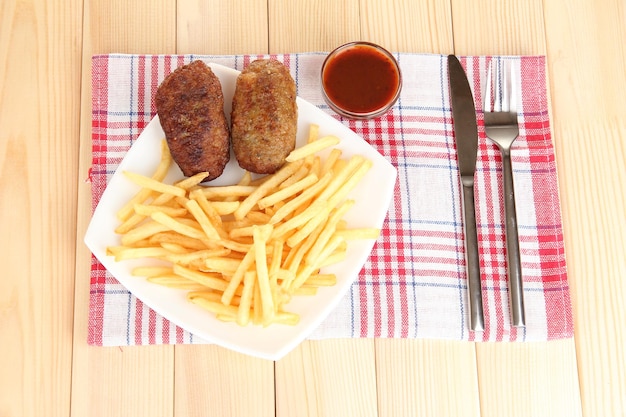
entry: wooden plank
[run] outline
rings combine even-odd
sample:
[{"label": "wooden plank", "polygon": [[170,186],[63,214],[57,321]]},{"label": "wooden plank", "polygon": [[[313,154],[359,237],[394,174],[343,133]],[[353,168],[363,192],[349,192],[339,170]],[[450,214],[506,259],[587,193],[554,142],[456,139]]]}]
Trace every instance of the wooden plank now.
[{"label": "wooden plank", "polygon": [[626,309],[623,301],[626,297],[624,243],[626,228],[626,149],[623,144],[626,133],[626,78],[623,71],[626,66],[626,33],[623,22],[626,17],[623,0],[610,0],[595,4],[577,0],[572,2],[550,0],[546,2],[545,12],[548,52],[548,66],[552,87],[555,137],[559,171],[569,173],[560,177],[569,276],[574,307],[576,342],[583,414],[587,416],[604,415],[626,415],[626,332],[624,328]]},{"label": "wooden plank", "polygon": [[81,108],[81,138],[78,200],[76,270],[74,346],[71,410],[73,416],[113,416],[126,415],[149,416],[172,416],[174,409],[173,401],[174,351],[172,346],[108,348],[87,346],[90,255],[82,240],[91,216],[91,190],[87,181],[91,161],[91,54],[115,52],[126,53],[175,53],[175,2],[171,0],[128,2],[120,0],[85,1],[85,20],[82,64],[83,68]]},{"label": "wooden plank", "polygon": [[476,355],[473,343],[463,342],[419,340],[381,339],[376,341],[376,354],[379,403],[379,417],[396,416],[480,416],[478,384],[476,369]]},{"label": "wooden plank", "polygon": [[533,0],[521,2],[517,1],[479,0],[470,3],[459,0],[452,0],[452,16],[454,39],[454,52],[459,55],[522,54],[545,54],[545,32],[542,13],[543,7],[541,0]]},{"label": "wooden plank", "polygon": [[[75,352],[73,375],[73,388],[71,416],[120,416],[124,415],[143,416],[173,416],[173,398],[172,393],[173,383],[172,346],[96,347],[80,346]],[[76,338],[81,335],[77,333]],[[78,339],[76,345],[80,344]]]},{"label": "wooden plank", "polygon": [[269,32],[269,52],[274,53],[288,53],[318,51],[329,51],[342,44],[347,42],[361,39],[359,23],[359,5],[357,1],[343,0],[325,0],[301,2],[289,0],[268,0]]},{"label": "wooden plank", "polygon": [[285,357],[276,363],[276,416],[298,416],[307,417],[336,415],[337,416],[377,416],[374,342],[370,339],[336,339],[320,341],[306,341]]},{"label": "wooden plank", "polygon": [[[626,95],[621,92],[626,91],[626,78],[624,74],[624,64],[626,52],[626,46],[624,42],[626,31],[622,23],[626,17],[623,0],[604,0],[601,6],[580,0],[573,1],[547,0],[545,14],[548,48],[549,68],[554,99],[555,120],[556,126],[569,125],[573,122],[606,123],[606,127],[611,130],[617,129],[625,114]],[[622,144],[603,141],[602,145],[623,152]],[[596,142],[589,140],[590,145]]]},{"label": "wooden plank", "polygon": [[[249,357],[212,345],[200,346],[177,346],[175,350],[175,416],[274,416],[274,362]],[[177,53],[219,54],[268,53],[267,35],[267,2],[257,0],[244,2],[225,0],[199,1],[178,2],[177,31]]]},{"label": "wooden plank", "polygon": [[177,53],[214,54],[255,54],[268,52],[268,34],[267,1],[261,0],[236,1],[228,0],[213,0],[209,1],[195,0],[178,2],[177,24]]},{"label": "wooden plank", "polygon": [[624,15],[623,3],[609,0],[600,7],[579,1],[560,4],[548,1],[545,12],[549,43],[549,73],[553,81],[554,111],[559,167],[571,174],[561,180],[564,220],[573,227],[566,229],[566,243],[575,310],[575,326],[583,410],[586,415],[626,415],[626,333],[623,325],[626,309],[622,302],[626,294],[626,288],[622,278],[626,272],[623,250],[623,237],[626,230],[625,177],[625,154],[623,140],[626,130],[626,99],[622,93],[626,88],[626,81],[623,76],[626,57],[624,43],[615,41],[624,37],[623,19]]},{"label": "wooden plank", "polygon": [[450,53],[452,49],[452,32],[450,3],[436,0],[421,1],[418,6],[413,0],[363,0],[361,4],[361,14],[362,38],[379,44],[394,52],[441,53]]},{"label": "wooden plank", "polygon": [[124,53],[153,54],[176,53],[176,1],[172,0],[138,1],[128,2],[121,0],[104,1],[100,0],[85,0],[86,11],[85,16],[87,28],[92,35],[87,41],[87,45],[94,54],[103,53]]},{"label": "wooden plank", "polygon": [[477,350],[478,375],[480,386],[481,409],[483,417],[510,416],[582,416],[581,410],[574,341],[571,339],[548,342],[532,343],[482,343]]},{"label": "wooden plank", "polygon": [[205,417],[216,416],[249,417],[247,416],[270,417],[275,416],[274,391],[274,369],[273,362],[247,356],[213,345],[200,345],[196,346],[176,346],[175,401],[175,415],[189,417],[200,416]]},{"label": "wooden plank", "polygon": [[80,55],[82,15],[82,1],[25,2],[4,1],[0,10],[0,218],[0,260],[2,267],[0,286],[0,414],[8,416],[65,416],[69,414],[71,375],[75,238],[77,153],[79,144],[78,118],[80,98]]},{"label": "wooden plank", "polygon": [[[561,143],[561,158],[558,162],[560,168],[571,174],[561,182],[561,191],[563,198],[563,213],[565,224],[571,226],[565,229],[569,279],[574,307],[574,318],[582,407],[585,416],[605,415],[617,416],[626,414],[626,331],[624,327],[626,290],[626,262],[624,256],[624,238],[626,231],[626,173],[624,139],[626,135],[626,113],[621,120],[604,118],[574,121],[569,125],[563,125],[557,130]],[[555,106],[555,119],[561,111]]]}]

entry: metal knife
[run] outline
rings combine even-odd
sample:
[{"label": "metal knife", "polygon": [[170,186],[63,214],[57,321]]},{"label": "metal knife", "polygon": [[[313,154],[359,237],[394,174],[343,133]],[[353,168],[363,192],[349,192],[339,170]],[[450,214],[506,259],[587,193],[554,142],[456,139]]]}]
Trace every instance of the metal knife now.
[{"label": "metal knife", "polygon": [[465,237],[466,268],[469,298],[470,329],[476,331],[484,331],[484,319],[481,284],[474,196],[474,178],[476,163],[478,143],[478,137],[476,115],[473,97],[465,72],[458,59],[453,55],[448,55],[448,61],[449,79],[453,121],[457,153],[458,165],[462,190],[463,218]]}]

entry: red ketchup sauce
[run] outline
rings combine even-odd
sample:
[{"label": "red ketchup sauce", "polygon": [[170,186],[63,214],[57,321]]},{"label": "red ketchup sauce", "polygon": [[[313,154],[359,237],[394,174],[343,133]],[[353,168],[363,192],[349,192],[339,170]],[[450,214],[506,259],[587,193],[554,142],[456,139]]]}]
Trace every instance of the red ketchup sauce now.
[{"label": "red ketchup sauce", "polygon": [[363,44],[356,44],[339,48],[327,58],[322,71],[322,84],[327,100],[341,112],[352,114],[368,114],[384,112],[395,102],[399,93],[401,81],[400,72],[394,59],[375,45]]}]

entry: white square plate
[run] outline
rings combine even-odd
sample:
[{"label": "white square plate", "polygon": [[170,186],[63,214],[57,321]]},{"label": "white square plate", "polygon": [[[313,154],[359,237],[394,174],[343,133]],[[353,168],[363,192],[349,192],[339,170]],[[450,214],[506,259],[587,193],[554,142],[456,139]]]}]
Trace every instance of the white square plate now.
[{"label": "white square plate", "polygon": [[[156,116],[139,136],[113,175],[94,213],[84,239],[90,250],[114,277],[139,299],[158,313],[180,327],[209,342],[246,354],[271,360],[278,360],[294,348],[314,330],[334,308],[358,276],[372,249],[374,240],[349,242],[347,259],[338,264],[325,268],[323,272],[337,274],[337,283],[334,287],[320,288],[316,296],[295,297],[288,306],[288,310],[300,315],[300,322],[297,326],[273,325],[266,328],[252,325],[241,327],[234,323],[225,323],[214,318],[212,314],[186,300],[187,291],[168,288],[153,284],[140,277],[132,276],[131,271],[136,265],[147,265],[148,260],[139,260],[116,262],[114,258],[106,255],[106,247],[120,245],[120,236],[113,231],[120,224],[115,214],[139,189],[122,175],[122,171],[126,170],[151,176],[160,160],[160,143],[165,135]],[[305,144],[310,124],[319,124],[321,135],[335,135],[342,140],[338,146],[343,152],[343,157],[359,154],[373,160],[373,167],[349,196],[357,202],[344,218],[350,227],[372,227],[381,228],[392,198],[396,179],[396,169],[364,140],[341,123],[306,101],[298,98],[298,123],[297,146]],[[221,82],[225,101],[225,114],[229,117],[238,71],[215,64],[208,63]],[[225,185],[237,183],[244,172],[232,156],[222,176],[208,184],[214,185]],[[174,163],[165,181],[174,181],[184,176]]]}]

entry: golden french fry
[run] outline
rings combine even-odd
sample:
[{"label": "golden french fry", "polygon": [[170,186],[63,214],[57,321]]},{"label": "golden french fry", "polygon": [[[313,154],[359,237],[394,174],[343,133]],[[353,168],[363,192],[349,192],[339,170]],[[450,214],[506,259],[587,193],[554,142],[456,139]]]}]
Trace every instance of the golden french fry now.
[{"label": "golden french fry", "polygon": [[160,142],[161,148],[161,159],[157,168],[153,174],[152,178],[158,181],[163,181],[168,172],[170,167],[173,160],[166,140],[164,139]]},{"label": "golden french fry", "polygon": [[309,276],[309,278],[305,282],[306,285],[321,286],[332,286],[336,285],[337,280],[336,275],[332,274],[314,274]]},{"label": "golden french fry", "polygon": [[269,324],[274,316],[274,303],[272,291],[269,280],[269,274],[267,262],[266,245],[272,234],[273,227],[270,224],[261,226],[253,226],[253,236],[255,259],[256,267],[257,283],[259,287],[261,299],[262,317],[264,325]]},{"label": "golden french fry", "polygon": [[286,188],[301,180],[307,176],[313,173],[310,164],[306,163],[300,167],[295,173],[281,183],[277,188],[279,190]]},{"label": "golden french fry", "polygon": [[156,212],[151,215],[151,218],[156,222],[162,225],[167,227],[168,229],[189,237],[198,239],[202,239],[206,238],[205,234],[200,230],[185,224],[184,223],[173,218],[164,213],[160,212]]},{"label": "golden french fry", "polygon": [[132,259],[145,258],[157,258],[165,256],[169,253],[167,249],[160,247],[147,247],[137,248],[121,247],[120,250],[115,253],[115,260],[119,262],[119,261]]},{"label": "golden french fry", "polygon": [[330,151],[329,155],[321,168],[320,175],[324,175],[331,170],[337,161],[341,156],[343,152],[339,149],[335,148]]},{"label": "golden french fry", "polygon": [[310,277],[316,270],[317,266],[306,265],[298,271],[293,281],[289,287],[293,291],[295,291],[301,287]]},{"label": "golden french fry", "polygon": [[156,276],[169,275],[173,274],[173,269],[169,266],[144,266],[142,267],[137,267],[132,270],[132,275],[137,276],[152,277]]},{"label": "golden french fry", "polygon": [[355,170],[362,164],[365,159],[359,155],[353,155],[348,162],[337,174],[333,175],[332,180],[319,196],[320,199],[328,200],[342,185],[346,183]]},{"label": "golden french fry", "polygon": [[284,246],[283,242],[279,240],[274,240],[272,246],[272,256],[268,272],[272,285],[277,285],[278,276],[280,269],[281,265]]},{"label": "golden french fry", "polygon": [[234,228],[229,231],[229,237],[232,239],[248,236],[246,237],[249,237],[253,235],[253,230],[254,226],[241,226],[243,227],[238,227]]},{"label": "golden french fry", "polygon": [[223,248],[218,249],[210,249],[198,250],[182,254],[171,254],[166,258],[173,263],[184,265],[188,265],[193,263],[197,261],[201,261],[203,265],[205,264],[207,259],[218,259],[221,257],[227,256],[230,252],[230,250]]},{"label": "golden french fry", "polygon": [[319,268],[321,268],[336,264],[345,260],[347,256],[347,253],[345,249],[341,249],[336,251],[323,260],[318,264]]},{"label": "golden french fry", "polygon": [[315,243],[307,255],[307,264],[312,264],[312,260],[317,258],[336,230],[336,226],[343,216],[355,203],[353,200],[347,200],[331,214],[324,228],[321,232]]},{"label": "golden french fry", "polygon": [[184,216],[187,212],[187,210],[183,208],[160,206],[141,204],[135,204],[134,209],[135,213],[142,216],[147,217],[151,216],[152,213],[159,211],[164,213],[172,217],[180,217]]},{"label": "golden french fry", "polygon": [[161,247],[167,250],[170,254],[179,255],[185,254],[189,253],[189,250],[181,245],[179,245],[175,243],[163,242],[162,244],[161,242]]},{"label": "golden french fry", "polygon": [[[292,249],[285,262],[284,266],[295,275],[302,268],[308,266],[303,261],[306,255],[314,243],[317,239],[324,225],[319,225],[311,234],[311,235],[297,246]],[[288,289],[288,283],[283,282],[283,287]]]},{"label": "golden french fry", "polygon": [[357,169],[344,184],[342,184],[328,200],[331,207],[335,207],[338,203],[346,197],[349,192],[353,189],[372,166],[372,162],[368,160],[364,160]]},{"label": "golden french fry", "polygon": [[309,127],[309,133],[307,139],[307,143],[310,143],[318,139],[319,135],[319,125],[315,124],[311,124]]},{"label": "golden french fry", "polygon": [[230,202],[224,201],[214,201],[210,203],[216,214],[220,216],[226,215],[234,213],[239,206],[239,201],[234,201]]},{"label": "golden french fry", "polygon": [[337,136],[325,136],[307,144],[299,148],[294,149],[286,158],[286,162],[294,162],[302,159],[307,156],[312,155],[327,148],[331,147],[335,145],[339,144],[340,140]]},{"label": "golden french fry", "polygon": [[117,214],[118,219],[122,221],[126,221],[133,213],[133,208],[135,204],[142,203],[146,201],[149,198],[153,191],[147,188],[142,188],[139,192],[120,209]]},{"label": "golden french fry", "polygon": [[321,175],[321,167],[322,161],[320,157],[319,156],[315,156],[313,157],[309,157],[312,158],[310,165],[310,173],[318,177],[318,179]]},{"label": "golden french fry", "polygon": [[185,190],[188,190],[197,185],[201,183],[210,174],[207,172],[202,172],[189,177],[184,179],[176,183],[175,182],[175,186],[179,187]]},{"label": "golden french fry", "polygon": [[284,166],[269,179],[262,184],[243,200],[240,205],[234,213],[235,219],[240,220],[256,205],[258,201],[269,193],[273,188],[278,186],[281,182],[285,180],[300,168],[302,161],[294,163],[289,163]]},{"label": "golden french fry", "polygon": [[115,233],[120,234],[124,234],[131,230],[141,223],[147,216],[138,214],[136,213],[131,213],[129,217],[115,229]]},{"label": "golden french fry", "polygon": [[[124,234],[131,230],[136,226],[142,222],[147,216],[142,215],[135,212],[129,217],[117,228],[116,228],[115,232],[119,234]],[[161,194],[150,203],[151,206],[166,207],[165,205],[173,199],[175,195],[169,194]]]},{"label": "golden french fry", "polygon": [[283,201],[303,190],[309,187],[318,181],[317,175],[311,174],[299,181],[291,185],[265,197],[258,201],[258,205],[261,210],[267,207],[272,206],[278,202]]},{"label": "golden french fry", "polygon": [[252,177],[251,172],[247,171],[245,171],[244,174],[240,180],[237,184],[238,185],[250,185],[252,182]]},{"label": "golden french fry", "polygon": [[149,222],[135,228],[130,231],[122,236],[121,241],[122,245],[128,246],[136,242],[150,237],[158,233],[168,231],[168,227],[164,225],[157,222]]},{"label": "golden french fry", "polygon": [[301,194],[288,202],[276,211],[270,220],[270,224],[277,224],[297,209],[308,202],[310,200],[316,197],[330,182],[332,178],[332,173],[327,173],[316,183],[307,189]]},{"label": "golden french fry", "polygon": [[237,314],[237,323],[242,326],[246,326],[248,324],[250,317],[250,311],[252,303],[254,292],[256,277],[256,271],[250,270],[245,273],[243,283],[243,289],[239,306]]},{"label": "golden french fry", "polygon": [[303,285],[293,290],[293,294],[295,295],[302,296],[309,296],[316,295],[317,293],[317,288],[319,287],[313,286]]},{"label": "golden french fry", "polygon": [[253,246],[246,254],[240,263],[238,267],[225,288],[223,294],[221,298],[221,302],[226,305],[230,304],[233,297],[237,288],[238,288],[242,281],[246,272],[248,271],[255,260],[255,249]]},{"label": "golden french fry", "polygon": [[284,235],[290,230],[294,230],[298,227],[304,224],[324,210],[327,206],[327,203],[324,201],[317,200],[303,211],[303,212],[292,218],[282,223],[274,229],[273,236],[275,238],[280,238]]},{"label": "golden french fry", "polygon": [[238,307],[233,305],[225,305],[218,301],[213,301],[201,296],[197,296],[193,297],[188,297],[190,301],[213,313],[226,316],[232,318],[233,320],[237,318]]},{"label": "golden french fry", "polygon": [[267,175],[259,177],[250,181],[249,185],[258,187],[274,176],[270,174],[271,175]]},{"label": "golden french fry", "polygon": [[333,235],[329,241],[326,245],[315,258],[311,259],[310,264],[308,265],[313,265],[319,268],[319,264],[332,254],[339,246],[341,244],[346,241],[340,236]]},{"label": "golden french fry", "polygon": [[211,224],[210,227],[214,229],[218,236],[223,232],[221,229],[222,223],[221,214],[217,211],[212,203],[208,201],[207,197],[204,194],[201,189],[190,192],[190,198],[195,201],[200,207],[208,219]]},{"label": "golden french fry", "polygon": [[263,212],[259,211],[249,211],[245,219],[253,224],[265,224],[269,223],[271,216]]},{"label": "golden french fry", "polygon": [[173,232],[168,231],[164,231],[150,236],[149,241],[150,245],[159,245],[162,243],[175,243],[181,246],[198,251],[203,250],[210,248],[211,246],[206,244],[206,241],[196,239]]},{"label": "golden french fry", "polygon": [[296,314],[288,312],[279,312],[273,317],[272,322],[273,323],[289,325],[293,326],[297,325],[300,319],[300,317]]},{"label": "golden french fry", "polygon": [[218,257],[212,257],[204,259],[204,265],[208,271],[218,272],[225,275],[232,275],[236,272],[238,268],[241,263],[241,259],[234,258]]},{"label": "golden french fry", "polygon": [[173,269],[174,274],[198,283],[212,289],[223,291],[225,290],[228,284],[221,276],[220,274],[210,273],[205,273],[187,268],[176,264],[174,264]]},{"label": "golden french fry", "polygon": [[311,236],[317,227],[327,221],[330,209],[327,205],[313,217],[303,226],[296,232],[291,235],[286,241],[287,245],[293,248],[301,242]]},{"label": "golden french fry", "polygon": [[252,248],[252,244],[243,243],[228,239],[221,238],[223,239],[220,242],[224,247],[236,252],[247,254],[251,249]]},{"label": "golden french fry", "polygon": [[252,322],[257,325],[262,324],[262,308],[261,304],[262,302],[260,292],[260,287],[255,284],[252,305],[253,303],[253,308],[252,312],[253,314],[252,318]]},{"label": "golden french fry", "polygon": [[[191,292],[187,294],[188,298],[194,298],[199,297],[203,298],[208,301],[221,302],[221,294],[219,291],[208,289],[205,286],[204,289],[199,289]],[[239,306],[240,302],[240,296],[234,296],[231,305],[234,306]]]},{"label": "golden french fry", "polygon": [[165,194],[169,194],[182,197],[185,196],[185,190],[179,187],[173,185],[169,185],[154,179],[142,175],[127,171],[123,171],[124,175],[132,181],[138,185],[147,189],[161,193]]},{"label": "golden french fry", "polygon": [[201,285],[192,281],[172,274],[173,275],[166,275],[150,277],[147,277],[147,281],[153,283],[163,286],[180,289],[191,290],[197,290],[205,287]]},{"label": "golden french fry", "polygon": [[215,240],[220,240],[220,235],[196,200],[188,200],[185,205],[185,206],[198,222],[205,234],[207,238]]},{"label": "golden french fry", "polygon": [[223,197],[237,197],[248,196],[254,192],[258,188],[257,186],[243,185],[234,185],[230,186],[217,186],[209,187],[202,189],[203,193],[207,198],[211,199]]}]

